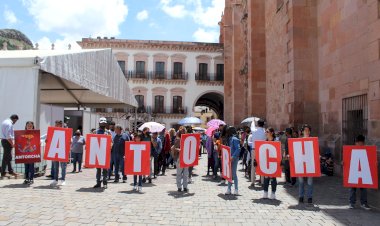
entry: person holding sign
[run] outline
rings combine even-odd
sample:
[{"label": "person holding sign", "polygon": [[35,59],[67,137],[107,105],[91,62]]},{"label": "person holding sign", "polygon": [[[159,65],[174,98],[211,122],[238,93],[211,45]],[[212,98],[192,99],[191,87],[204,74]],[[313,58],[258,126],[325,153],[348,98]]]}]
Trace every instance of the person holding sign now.
[{"label": "person holding sign", "polygon": [[176,182],[178,190],[178,192],[182,192],[182,187],[184,192],[188,192],[188,183],[189,169],[188,167],[182,168],[180,165],[180,158],[179,158],[181,150],[181,135],[186,133],[186,129],[182,126],[181,126],[178,131],[176,137],[174,145],[172,146],[173,158],[176,159],[177,172],[176,177]]},{"label": "person holding sign", "polygon": [[[227,132],[227,138],[229,146],[231,150],[231,158],[232,178],[235,189],[234,195],[238,195],[238,186],[237,167],[238,163],[240,154],[240,142],[238,138],[237,137],[237,132],[235,127],[228,127]],[[228,186],[227,190],[225,194],[230,196],[231,192],[232,182],[228,181]]]},{"label": "person holding sign", "polygon": [[[29,185],[34,183],[34,163],[25,163],[25,179],[24,184],[28,184]],[[28,121],[25,126],[25,130],[34,130],[34,123],[32,121]],[[27,150],[31,150],[28,148],[33,148],[31,147],[26,147],[24,147],[29,149]]]},{"label": "person holding sign", "polygon": [[[264,179],[264,189],[263,187],[264,193],[263,198],[266,199],[268,198],[269,183],[271,183],[272,192],[270,196],[270,199],[276,199],[276,194],[275,196],[277,185],[277,181],[276,177],[269,177],[265,176]],[[275,132],[273,128],[271,127],[270,127],[266,129],[265,133],[267,138],[266,140],[269,141],[275,141]],[[260,150],[256,150],[256,152],[258,151]]]},{"label": "person holding sign", "polygon": [[[365,188],[360,188],[360,195],[361,207],[366,210],[370,210],[370,208],[367,203],[367,189]],[[350,190],[350,196],[349,200],[350,202],[349,207],[350,209],[354,209],[355,208],[356,198],[356,194],[357,188],[355,187],[351,187]],[[357,146],[364,146],[365,144],[365,138],[363,135],[359,135],[356,137],[355,144]],[[344,163],[347,164],[349,163]]]},{"label": "person holding sign", "polygon": [[[134,190],[140,192],[142,192],[142,175],[135,175],[133,176],[134,180]],[[143,141],[142,140],[142,139],[141,135],[137,135],[134,137],[134,141],[137,142]],[[138,178],[138,188],[137,185],[137,176]]]},{"label": "person holding sign", "polygon": [[[107,176],[108,170],[105,168],[97,168],[96,175],[96,184],[92,187],[95,188],[100,188],[101,186],[101,182],[103,182],[103,187],[106,188],[107,188]],[[106,129],[107,123],[107,122],[106,118],[103,117],[99,119],[99,127],[96,131],[96,134],[104,134],[112,136],[111,135]],[[102,181],[101,179],[102,177]]]}]

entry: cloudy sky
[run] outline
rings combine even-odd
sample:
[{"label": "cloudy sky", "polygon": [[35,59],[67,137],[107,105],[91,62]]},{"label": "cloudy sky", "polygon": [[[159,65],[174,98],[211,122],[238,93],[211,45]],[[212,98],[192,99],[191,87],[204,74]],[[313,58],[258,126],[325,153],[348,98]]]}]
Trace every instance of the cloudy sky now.
[{"label": "cloudy sky", "polygon": [[53,42],[57,49],[66,49],[69,43],[76,49],[75,42],[84,37],[92,37],[103,36],[125,39],[160,40],[218,42],[219,32],[218,23],[224,8],[224,0],[0,0],[0,8],[2,15],[0,22],[0,28],[12,28],[20,30],[28,36],[33,43],[38,43],[41,49],[49,49]]}]

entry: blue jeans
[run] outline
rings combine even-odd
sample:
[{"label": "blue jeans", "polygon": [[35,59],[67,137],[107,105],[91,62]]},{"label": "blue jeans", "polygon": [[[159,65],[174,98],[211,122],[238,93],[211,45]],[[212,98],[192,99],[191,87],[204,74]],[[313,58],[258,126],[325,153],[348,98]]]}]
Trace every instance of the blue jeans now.
[{"label": "blue jeans", "polygon": [[[311,177],[306,177],[307,183],[307,192],[306,194],[307,198],[312,198],[313,192],[313,178]],[[304,196],[305,191],[304,186],[305,178],[301,177],[298,178],[299,186],[299,197],[303,198]]]},{"label": "blue jeans", "polygon": [[124,170],[124,156],[120,155],[119,155],[114,159],[115,167],[114,173],[115,175],[115,179],[118,180],[119,178],[119,172],[121,171],[124,179],[125,175]]},{"label": "blue jeans", "polygon": [[219,167],[219,156],[218,152],[214,151],[213,153],[214,165],[214,176],[217,176],[217,174]]},{"label": "blue jeans", "polygon": [[[367,204],[367,189],[365,188],[360,188],[360,197],[361,203],[362,205]],[[355,205],[356,201],[356,194],[357,188],[350,188],[350,204]]]},{"label": "blue jeans", "polygon": [[64,180],[65,180],[67,164],[67,162],[61,162],[53,161],[54,169],[54,175],[53,179],[57,181],[58,181],[59,167],[60,165],[61,167],[61,179]]},{"label": "blue jeans", "polygon": [[[113,170],[116,168],[116,164],[115,164],[117,156],[117,154],[114,150],[113,152],[111,152],[110,164],[110,168],[108,170],[108,178],[110,178]],[[116,174],[115,175],[116,177]]]},{"label": "blue jeans", "polygon": [[78,163],[78,170],[81,171],[82,160],[83,154],[84,153],[72,153],[73,159],[73,171],[76,171],[76,163]]},{"label": "blue jeans", "polygon": [[134,175],[134,186],[136,186],[137,184],[137,177],[139,177],[138,184],[138,186],[140,186],[141,188],[142,184],[142,177],[143,176],[139,175],[140,176]]},{"label": "blue jeans", "polygon": [[25,164],[25,179],[28,180],[33,180],[34,176],[34,163],[27,163],[29,164]]},{"label": "blue jeans", "polygon": [[277,184],[277,180],[274,176],[274,178],[268,177],[264,177],[264,191],[267,192],[268,192],[269,188],[269,184],[271,181],[272,192],[275,193],[276,191]]},{"label": "blue jeans", "polygon": [[[237,157],[233,159],[231,163],[232,173],[232,178],[234,182],[235,191],[236,190],[238,190],[238,184],[237,169],[239,158]],[[230,182],[228,182],[228,189],[231,190],[232,183]]]}]

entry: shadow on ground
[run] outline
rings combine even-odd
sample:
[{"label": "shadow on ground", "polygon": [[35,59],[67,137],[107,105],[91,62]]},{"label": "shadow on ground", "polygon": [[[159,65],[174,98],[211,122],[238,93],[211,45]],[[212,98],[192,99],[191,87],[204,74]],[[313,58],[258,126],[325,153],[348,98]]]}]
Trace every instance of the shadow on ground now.
[{"label": "shadow on ground", "polygon": [[195,193],[187,193],[175,191],[170,191],[169,190],[168,195],[173,197],[177,199],[178,198],[183,198],[190,197],[195,195]]}]

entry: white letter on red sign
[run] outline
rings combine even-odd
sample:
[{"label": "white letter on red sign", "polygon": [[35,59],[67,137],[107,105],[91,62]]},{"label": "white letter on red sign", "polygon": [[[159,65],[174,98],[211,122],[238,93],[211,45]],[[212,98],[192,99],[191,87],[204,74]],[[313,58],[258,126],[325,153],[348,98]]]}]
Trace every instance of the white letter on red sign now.
[{"label": "white letter on red sign", "polygon": [[185,164],[192,164],[196,160],[197,154],[197,141],[196,137],[192,136],[189,136],[185,138],[184,143],[184,147],[183,160]]},{"label": "white letter on red sign", "polygon": [[223,172],[226,177],[229,177],[231,174],[230,163],[229,165],[230,161],[230,154],[227,149],[223,148],[222,151],[223,159],[222,157],[223,161],[223,165],[222,163],[223,168]]},{"label": "white letter on red sign", "polygon": [[362,178],[362,183],[365,184],[373,184],[373,180],[371,176],[371,173],[367,154],[366,150],[354,149],[353,148],[351,155],[350,167],[349,174],[348,182],[351,184],[359,184],[359,178]]},{"label": "white letter on red sign", "polygon": [[[90,153],[89,164],[94,165],[96,164],[96,158],[98,161],[99,165],[106,165],[106,158],[107,144],[107,140],[106,138],[102,138],[98,139],[97,137],[91,137],[90,140]],[[100,144],[99,142],[100,139]]]},{"label": "white letter on red sign", "polygon": [[263,173],[270,174],[274,174],[277,170],[277,165],[278,165],[276,161],[272,162],[274,161],[268,163],[267,154],[268,152],[268,157],[273,158],[277,158],[277,154],[276,147],[270,144],[264,144],[260,146],[259,153],[259,157],[260,159],[258,161],[261,169]]},{"label": "white letter on red sign", "polygon": [[130,147],[131,151],[132,149],[134,153],[133,170],[135,172],[141,172],[142,166],[142,150],[143,152],[146,148],[146,146],[142,144],[131,144]]},{"label": "white letter on red sign", "polygon": [[66,151],[66,146],[65,131],[58,130],[54,130],[50,146],[49,148],[47,157],[51,158],[55,158],[56,154],[58,154],[58,158],[63,159],[65,159],[66,155],[65,149]]},{"label": "white letter on red sign", "polygon": [[[311,141],[305,141],[304,144],[304,151],[302,147],[302,142],[294,142],[294,147],[293,145],[294,151],[295,169],[295,173],[316,173],[314,158],[314,153],[313,142]],[[305,172],[304,167],[305,164],[306,166],[306,172]]]}]

